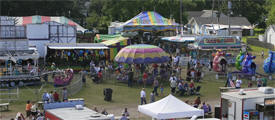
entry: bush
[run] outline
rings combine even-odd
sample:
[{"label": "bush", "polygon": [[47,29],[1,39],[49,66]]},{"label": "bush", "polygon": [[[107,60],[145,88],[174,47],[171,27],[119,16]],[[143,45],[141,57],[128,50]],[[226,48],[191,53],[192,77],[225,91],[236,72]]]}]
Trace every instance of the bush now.
[{"label": "bush", "polygon": [[258,38],[247,38],[247,43],[248,45],[252,45],[264,48],[273,50],[274,49],[274,45],[272,45],[272,44],[259,41]]}]

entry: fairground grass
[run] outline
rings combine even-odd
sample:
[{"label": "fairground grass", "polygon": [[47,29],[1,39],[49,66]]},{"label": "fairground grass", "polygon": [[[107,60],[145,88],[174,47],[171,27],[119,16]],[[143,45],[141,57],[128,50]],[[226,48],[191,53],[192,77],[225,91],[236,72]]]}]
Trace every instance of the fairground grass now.
[{"label": "fairground grass", "polygon": [[[137,107],[140,103],[140,91],[143,86],[142,85],[134,84],[133,87],[129,87],[124,83],[119,83],[116,81],[114,76],[105,76],[106,79],[102,83],[98,84],[93,83],[91,79],[88,77],[86,86],[82,88],[80,92],[70,98],[85,98],[85,105],[90,108],[97,107],[100,111],[104,108],[111,113],[115,113],[115,115],[120,115],[122,109],[126,107],[131,108],[131,114],[139,114],[130,118],[133,119],[143,120],[146,119],[150,119],[149,117],[145,117],[140,113],[137,112]],[[0,119],[3,120],[9,119],[15,116],[17,112],[21,112],[25,113],[25,105],[27,100],[36,101],[41,101],[42,92],[47,91],[51,91],[55,89],[53,85],[49,83],[43,85],[43,87],[39,86],[32,86],[24,87],[20,88],[19,100],[10,102],[10,111],[0,112]],[[215,77],[216,73],[206,71],[203,79],[201,83],[195,83],[195,86],[199,85],[202,86],[200,94],[202,101],[211,102],[212,105],[219,104],[220,94],[219,87],[223,87],[225,84],[225,78],[221,78],[217,81]],[[111,102],[104,101],[103,90],[105,88],[113,88],[113,97]],[[263,60],[260,56],[259,57],[260,53],[254,52],[252,53],[258,56],[255,60],[258,66],[257,71],[259,73],[264,74],[262,68]],[[157,100],[163,98],[161,97],[167,96],[170,92],[168,80],[164,82],[164,96],[155,97]],[[188,100],[192,103],[197,96],[193,96],[176,96],[184,101]],[[152,86],[146,86],[145,89],[147,93],[147,102],[149,102],[149,93],[153,90]],[[268,86],[275,87],[275,80],[268,81]],[[243,79],[243,87],[247,87],[248,81],[247,79]],[[182,71],[182,77],[185,78],[186,72],[186,67]],[[231,71],[235,71],[234,66],[228,69]],[[81,77],[77,75],[73,78],[78,79]],[[254,87],[256,87],[256,81],[253,82]],[[1,103],[8,102],[6,101],[0,101]],[[2,98],[8,96],[0,96]],[[265,56],[267,58],[267,52]]]}]

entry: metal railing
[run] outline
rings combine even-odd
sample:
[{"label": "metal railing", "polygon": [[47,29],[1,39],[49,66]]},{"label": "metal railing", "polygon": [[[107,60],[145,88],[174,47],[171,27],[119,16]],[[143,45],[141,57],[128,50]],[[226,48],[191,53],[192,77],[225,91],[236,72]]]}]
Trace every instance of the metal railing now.
[{"label": "metal railing", "polygon": [[19,88],[17,87],[15,88],[1,89],[0,90],[0,101],[6,101],[11,102],[9,101],[14,101],[18,100],[19,96]]}]

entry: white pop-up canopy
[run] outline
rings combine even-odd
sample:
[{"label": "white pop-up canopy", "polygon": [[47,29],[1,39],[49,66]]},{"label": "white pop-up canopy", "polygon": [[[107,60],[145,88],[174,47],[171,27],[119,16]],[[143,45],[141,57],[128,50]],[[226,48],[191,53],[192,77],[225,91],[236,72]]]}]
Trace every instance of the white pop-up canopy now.
[{"label": "white pop-up canopy", "polygon": [[148,104],[144,105],[139,105],[138,107],[138,111],[152,117],[152,118],[159,119],[165,119],[178,118],[182,118],[191,117],[195,115],[198,116],[204,116],[204,111],[200,109],[195,108],[178,99],[172,95],[170,93],[170,95],[160,100],[153,103]]}]

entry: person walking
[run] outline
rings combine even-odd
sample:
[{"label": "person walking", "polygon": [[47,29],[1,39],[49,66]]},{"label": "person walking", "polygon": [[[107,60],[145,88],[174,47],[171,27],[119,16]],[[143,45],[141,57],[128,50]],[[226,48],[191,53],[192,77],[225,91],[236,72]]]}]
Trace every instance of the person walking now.
[{"label": "person walking", "polygon": [[239,76],[237,80],[236,79],[236,83],[235,87],[236,85],[236,89],[240,89],[241,87],[242,81]]},{"label": "person walking", "polygon": [[259,79],[257,81],[257,87],[262,87],[262,81],[263,80]]},{"label": "person walking", "polygon": [[141,101],[141,105],[143,105],[143,103],[146,104],[146,95],[145,88],[142,88],[141,92],[140,93]]},{"label": "person walking", "polygon": [[197,97],[195,101],[194,102],[194,107],[197,108],[198,108],[198,107],[201,103],[200,97]]},{"label": "person walking", "polygon": [[130,71],[128,73],[128,87],[132,87],[133,77],[134,77],[134,73],[132,69],[130,69]]},{"label": "person walking", "polygon": [[49,102],[52,103],[54,102],[53,91],[50,91],[49,96]]},{"label": "person walking", "polygon": [[49,102],[49,98],[50,98],[48,93],[45,91],[44,92],[42,96],[42,100],[44,103],[48,103]]},{"label": "person walking", "polygon": [[66,88],[64,87],[62,92],[63,98],[63,102],[66,102],[68,99],[68,92]]},{"label": "person walking", "polygon": [[262,81],[263,85],[262,83],[263,87],[265,87],[267,86],[267,78],[266,77],[262,77]]},{"label": "person walking", "polygon": [[59,95],[55,90],[53,95],[54,99],[54,102],[59,102]]},{"label": "person walking", "polygon": [[26,117],[28,118],[29,117],[30,119],[31,115],[31,109],[32,105],[28,99],[26,106],[26,110],[25,108],[26,112]]},{"label": "person walking", "polygon": [[174,74],[170,77],[169,82],[170,80],[171,93],[174,94],[177,86],[177,79],[175,75]]},{"label": "person walking", "polygon": [[86,79],[87,71],[85,70],[83,70],[79,73],[81,73],[82,82],[84,85],[85,87],[86,85]]},{"label": "person walking", "polygon": [[155,101],[155,95],[153,90],[150,95],[150,103],[156,102]]},{"label": "person walking", "polygon": [[159,83],[157,79],[154,79],[153,83],[154,91],[155,95],[158,96],[158,92],[156,91],[158,91]]}]

